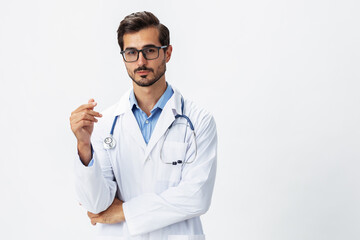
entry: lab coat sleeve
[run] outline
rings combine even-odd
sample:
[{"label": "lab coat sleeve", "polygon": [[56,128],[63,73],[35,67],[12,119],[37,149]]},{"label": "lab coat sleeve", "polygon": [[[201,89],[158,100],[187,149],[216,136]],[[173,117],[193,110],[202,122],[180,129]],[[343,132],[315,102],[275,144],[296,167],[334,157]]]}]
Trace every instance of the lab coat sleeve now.
[{"label": "lab coat sleeve", "polygon": [[99,213],[105,210],[110,206],[114,199],[117,188],[109,157],[106,151],[102,146],[102,142],[94,129],[94,132],[91,140],[93,149],[93,164],[90,166],[84,166],[80,159],[75,159],[75,188],[80,204],[87,210],[93,213]]},{"label": "lab coat sleeve", "polygon": [[[147,193],[131,199],[123,204],[124,215],[131,235],[141,234],[156,230],[172,224],[204,214],[209,209],[213,190],[216,172],[217,150],[217,135],[215,122],[212,116],[208,116],[201,125],[197,134],[197,142],[198,152],[196,160],[190,164],[186,164],[182,173],[182,178],[180,182],[177,186],[168,188],[163,192],[159,194],[151,193]],[[190,152],[188,157],[192,157]]]}]

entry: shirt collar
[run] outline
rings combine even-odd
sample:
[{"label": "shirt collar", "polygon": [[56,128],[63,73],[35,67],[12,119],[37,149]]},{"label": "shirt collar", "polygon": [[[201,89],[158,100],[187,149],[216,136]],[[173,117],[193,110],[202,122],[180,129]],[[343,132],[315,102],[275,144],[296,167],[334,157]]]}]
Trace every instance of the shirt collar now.
[{"label": "shirt collar", "polygon": [[[156,109],[158,108],[163,109],[166,104],[173,94],[174,92],[172,88],[168,83],[165,91],[158,101],[157,102],[151,111],[152,112]],[[132,90],[129,95],[130,107],[132,109],[133,109],[135,104],[136,108],[140,109],[133,90]]]},{"label": "shirt collar", "polygon": [[[133,89],[131,88],[122,96],[118,103],[117,103],[110,108],[109,111],[112,111],[114,116],[120,115],[125,113],[128,109],[130,112],[132,107],[129,100],[130,98],[131,92],[133,92]],[[168,84],[172,89],[174,93],[173,94],[168,101],[168,105],[167,105],[163,108],[166,109],[166,106],[173,111],[174,115],[178,114],[182,114],[181,107],[182,106],[181,102],[182,96],[178,89],[177,89],[169,84]]]},{"label": "shirt collar", "polygon": [[134,105],[138,108],[139,108],[135,95],[133,89],[132,89],[130,93],[129,99],[130,103],[130,107],[131,109],[135,106]]}]

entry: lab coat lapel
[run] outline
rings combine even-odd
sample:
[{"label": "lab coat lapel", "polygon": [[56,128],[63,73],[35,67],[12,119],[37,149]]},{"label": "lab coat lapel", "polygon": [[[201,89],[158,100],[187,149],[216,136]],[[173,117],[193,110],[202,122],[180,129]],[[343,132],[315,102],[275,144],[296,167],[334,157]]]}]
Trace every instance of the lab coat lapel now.
[{"label": "lab coat lapel", "polygon": [[178,90],[173,87],[174,93],[172,97],[170,98],[162,111],[160,116],[157,122],[145,152],[145,159],[146,159],[160,139],[165,133],[167,129],[172,123],[175,119],[175,115],[178,113],[181,114],[181,95]]},{"label": "lab coat lapel", "polygon": [[156,144],[163,135],[172,122],[175,120],[175,117],[171,107],[170,104],[166,104],[160,115],[152,134],[146,149],[145,154],[145,159],[146,159]]},{"label": "lab coat lapel", "polygon": [[125,135],[123,135],[127,138],[130,137],[134,139],[137,145],[139,145],[145,152],[146,145],[137,122],[131,108],[129,100],[129,96],[132,90],[131,88],[127,93],[123,95],[123,96],[118,104],[118,106],[114,113],[114,116],[119,115],[123,115],[123,119],[121,129],[121,131],[124,131]]},{"label": "lab coat lapel", "polygon": [[124,116],[124,124],[122,129],[125,131],[129,132],[128,133],[127,135],[130,135],[140,147],[144,150],[145,150],[146,146],[146,144],[141,133],[139,126],[135,117],[131,109],[129,108],[128,108],[125,113]]}]

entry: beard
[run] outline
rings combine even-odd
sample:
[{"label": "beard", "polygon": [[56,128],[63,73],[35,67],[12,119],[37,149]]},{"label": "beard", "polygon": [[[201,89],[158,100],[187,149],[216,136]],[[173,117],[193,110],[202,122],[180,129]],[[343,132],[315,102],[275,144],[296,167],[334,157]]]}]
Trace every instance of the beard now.
[{"label": "beard", "polygon": [[[133,74],[130,74],[130,73],[128,69],[128,74],[135,84],[142,87],[146,87],[150,86],[154,84],[165,74],[166,70],[166,66],[165,59],[164,60],[154,72],[154,69],[143,66],[140,67],[135,69]],[[144,70],[152,72],[154,75],[154,77],[153,78],[149,78],[149,75],[141,76],[141,78],[137,80],[135,78],[135,73],[138,71],[142,71],[141,70],[146,71]]]}]

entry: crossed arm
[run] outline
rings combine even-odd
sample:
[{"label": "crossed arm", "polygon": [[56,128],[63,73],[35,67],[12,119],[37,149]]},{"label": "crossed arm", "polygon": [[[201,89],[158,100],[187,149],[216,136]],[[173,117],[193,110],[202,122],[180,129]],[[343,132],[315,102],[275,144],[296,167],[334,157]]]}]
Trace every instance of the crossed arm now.
[{"label": "crossed arm", "polygon": [[88,211],[87,215],[90,219],[92,225],[96,225],[97,223],[101,223],[110,224],[119,223],[125,221],[125,218],[123,210],[123,202],[117,198],[115,198],[113,202],[109,207],[109,208],[104,211],[97,214],[92,213]]}]

